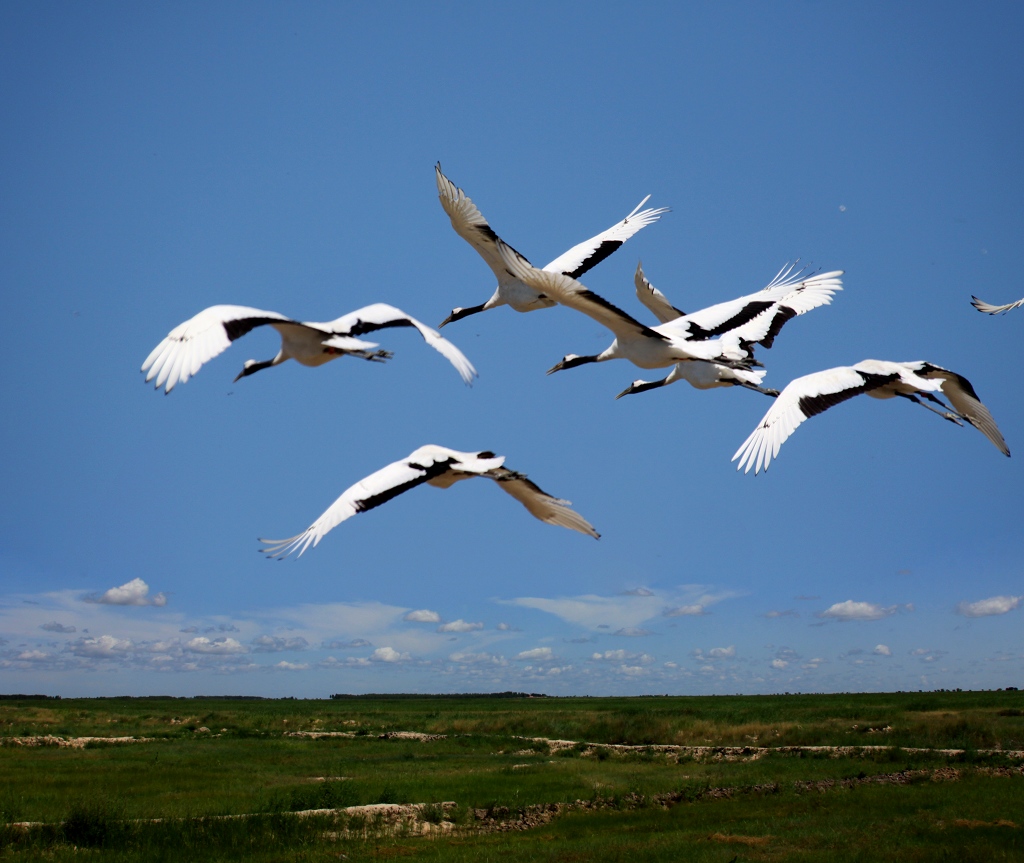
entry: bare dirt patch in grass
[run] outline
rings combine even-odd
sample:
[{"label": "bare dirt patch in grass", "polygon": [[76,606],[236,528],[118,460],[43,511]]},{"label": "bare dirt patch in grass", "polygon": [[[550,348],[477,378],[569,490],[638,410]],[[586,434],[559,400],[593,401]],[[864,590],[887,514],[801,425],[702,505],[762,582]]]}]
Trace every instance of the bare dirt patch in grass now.
[{"label": "bare dirt patch in grass", "polygon": [[[411,740],[425,742],[445,739],[447,735],[441,734],[431,734],[419,732],[403,731],[389,731],[376,735],[376,739],[387,740]],[[325,731],[288,731],[282,736],[314,739],[329,738],[344,738],[369,737],[369,735],[360,735],[355,732]]]},{"label": "bare dirt patch in grass", "polygon": [[282,733],[284,737],[290,737],[314,739],[346,738],[350,739],[358,737],[355,732],[321,731],[290,731]]},{"label": "bare dirt patch in grass", "polygon": [[[769,754],[822,754],[838,759],[883,752],[894,748],[886,745],[790,745],[773,747],[761,746],[696,746],[673,744],[643,744],[639,745],[592,743],[572,740],[529,737],[523,739],[538,743],[546,743],[552,754],[576,748],[583,756],[594,755],[601,751],[621,753],[647,753],[665,755],[676,759],[687,758],[697,761],[755,761]],[[952,757],[966,755],[965,749],[936,749],[921,747],[900,747],[901,751],[910,754],[930,754]],[[1012,760],[1024,760],[1024,750],[981,749],[973,751],[980,755],[997,755]],[[528,750],[522,750],[519,754],[526,754]]]},{"label": "bare dirt patch in grass", "polygon": [[989,822],[989,821],[966,819],[957,819],[953,821],[955,827],[977,828],[1000,827],[1006,827],[1014,829],[1018,828],[1017,824],[1011,821],[1003,819]]},{"label": "bare dirt patch in grass", "polygon": [[91,744],[121,744],[153,742],[156,738],[121,737],[64,737],[52,735],[34,735],[30,736],[0,738],[0,746],[47,747],[82,749]]},{"label": "bare dirt patch in grass", "polygon": [[720,833],[712,833],[707,838],[712,841],[733,844],[740,844],[753,847],[762,846],[768,844],[773,837],[769,836],[757,836],[727,835]]}]

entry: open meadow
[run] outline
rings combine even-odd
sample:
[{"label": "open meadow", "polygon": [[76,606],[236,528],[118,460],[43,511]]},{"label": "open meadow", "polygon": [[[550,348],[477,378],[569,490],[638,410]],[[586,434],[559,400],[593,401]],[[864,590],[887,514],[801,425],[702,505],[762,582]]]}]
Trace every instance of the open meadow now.
[{"label": "open meadow", "polygon": [[315,700],[263,700],[204,698],[0,699],[0,860],[380,860],[693,860],[697,861],[872,860],[1022,860],[1024,848],[1024,694],[1014,691],[821,695],[607,698],[365,696]]}]

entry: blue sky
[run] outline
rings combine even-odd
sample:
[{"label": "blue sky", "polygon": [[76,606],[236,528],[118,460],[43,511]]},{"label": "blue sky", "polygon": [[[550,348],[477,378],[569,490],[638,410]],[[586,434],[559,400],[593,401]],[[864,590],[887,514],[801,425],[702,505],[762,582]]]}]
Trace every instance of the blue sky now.
[{"label": "blue sky", "polygon": [[[1024,394],[1016,370],[1024,313],[985,317],[969,307],[971,293],[997,303],[1024,297],[1024,73],[1018,59],[1024,12],[1017,3],[709,4],[498,4],[40,3],[0,7],[0,282],[3,286],[0,566],[0,691],[76,695],[236,693],[317,697],[336,692],[533,690],[557,694],[724,693],[1020,686],[1024,665],[1021,539]],[[481,373],[471,389],[414,332],[381,333],[388,364],[341,360],[316,370],[289,363],[232,384],[245,359],[273,357],[279,340],[269,327],[249,334],[166,398],[144,384],[138,366],[169,329],[210,305],[232,302],[323,321],[373,302],[390,302],[429,324],[490,297],[494,278],[478,255],[454,233],[436,198],[433,167],[438,159],[504,238],[539,265],[623,217],[644,196],[673,210],[584,277],[586,285],[647,321],[631,287],[638,258],[651,281],[687,312],[762,288],[788,259],[846,273],[836,302],[789,323],[764,360],[768,385],[864,358],[932,361],[970,378],[1016,454],[1007,460],[975,429],[959,429],[910,404],[857,398],[803,424],[762,476],[737,474],[729,459],[770,405],[765,396],[737,389],[698,392],[683,384],[615,401],[614,395],[643,373],[622,360],[543,375],[564,353],[597,353],[612,337],[593,321],[563,307],[524,315],[500,308],[444,328]],[[300,533],[351,483],[426,443],[493,452],[580,511],[602,534],[600,541],[540,523],[487,482],[415,490],[340,526],[299,560],[270,561],[257,554],[257,537]]]}]

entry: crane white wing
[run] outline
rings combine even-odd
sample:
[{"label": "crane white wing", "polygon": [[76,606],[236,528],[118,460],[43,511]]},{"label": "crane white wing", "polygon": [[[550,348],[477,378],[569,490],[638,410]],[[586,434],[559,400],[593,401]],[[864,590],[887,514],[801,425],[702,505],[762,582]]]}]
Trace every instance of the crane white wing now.
[{"label": "crane white wing", "polygon": [[[577,278],[609,256],[627,240],[648,225],[658,220],[669,208],[651,208],[641,211],[641,207],[650,198],[648,194],[627,217],[604,231],[572,247],[545,266],[544,270],[568,275]],[[435,169],[439,199],[456,232],[475,248],[495,274],[500,285],[508,284],[508,275],[496,247],[498,236],[469,197],[445,176],[438,162]]]},{"label": "crane white wing", "polygon": [[477,375],[475,368],[456,346],[445,338],[436,330],[424,324],[396,307],[382,303],[376,303],[351,312],[331,322],[316,325],[339,335],[354,337],[387,328],[410,327],[417,329],[427,343],[451,362],[467,385],[471,385],[473,380]]},{"label": "crane white wing", "polygon": [[[271,557],[283,558],[298,550],[299,556],[311,545],[315,547],[328,532],[355,514],[377,507],[404,492],[426,482],[437,472],[433,464],[422,465],[412,461],[411,457],[389,464],[346,489],[321,516],[299,535],[283,540],[259,539],[267,545],[261,551]],[[440,471],[447,470],[447,464]]]},{"label": "crane white wing", "polygon": [[1005,455],[1010,455],[1007,445],[990,412],[978,397],[971,383],[961,375],[929,363],[922,362],[910,364],[921,377],[928,379],[939,379],[942,383],[942,391],[956,412],[979,430]]},{"label": "crane white wing", "polygon": [[223,352],[234,341],[258,326],[283,322],[299,326],[303,324],[278,313],[249,307],[232,305],[216,305],[206,309],[174,328],[153,350],[142,364],[141,371],[147,372],[146,383],[156,377],[155,388],[159,388],[166,383],[165,393],[169,393],[176,384],[185,382],[199,370],[203,364]]},{"label": "crane white wing", "polygon": [[661,291],[654,287],[646,278],[641,265],[639,261],[634,277],[634,282],[637,296],[641,303],[647,307],[657,318],[662,323],[666,323],[686,314],[672,305]]},{"label": "crane white wing", "polygon": [[842,290],[840,277],[842,270],[813,277],[804,281],[766,310],[757,315],[753,319],[731,332],[743,342],[760,344],[766,348],[771,348],[775,338],[789,320],[821,306],[830,304],[836,291]]},{"label": "crane white wing", "polygon": [[546,523],[567,528],[598,538],[601,537],[589,522],[571,508],[571,502],[553,497],[545,492],[523,474],[502,467],[487,471],[485,475],[495,480],[501,489],[516,499],[536,518]]},{"label": "crane white wing", "polygon": [[321,342],[323,346],[332,347],[340,351],[352,352],[369,351],[380,346],[378,343],[364,341],[356,338],[345,336],[325,334]]},{"label": "crane white wing", "polygon": [[803,278],[802,271],[794,272],[794,265],[786,265],[767,287],[756,293],[714,305],[671,321],[662,326],[666,332],[676,333],[689,339],[709,339],[731,332],[744,342],[759,343],[770,348],[775,336],[789,319],[819,306],[830,303],[835,291],[842,290],[841,271],[822,273]]},{"label": "crane white wing", "polygon": [[436,163],[435,170],[439,199],[456,233],[474,247],[492,270],[501,285],[508,282],[508,276],[496,247],[498,237],[471,199],[442,173],[440,163]]},{"label": "crane white wing", "polygon": [[458,478],[474,474],[479,475],[500,468],[504,458],[487,451],[475,453],[463,452],[436,445],[424,445],[405,458],[387,465],[346,489],[317,520],[299,535],[283,540],[259,539],[266,546],[260,550],[271,557],[283,558],[298,550],[300,556],[311,544],[315,547],[324,536],[339,524],[356,514],[375,508],[414,487],[437,479],[445,487]]},{"label": "crane white wing", "polygon": [[804,420],[861,393],[884,386],[900,378],[898,370],[887,374],[874,374],[858,371],[853,367],[846,366],[816,372],[793,380],[782,391],[755,429],[739,448],[731,460],[739,460],[737,467],[745,472],[767,470],[772,459],[777,457],[780,447]]},{"label": "crane white wing", "polygon": [[499,239],[497,247],[506,268],[510,274],[559,303],[583,313],[605,326],[622,339],[639,335],[657,339],[667,338],[648,327],[569,276],[535,268],[522,255]]},{"label": "crane white wing", "polygon": [[669,211],[669,208],[651,208],[639,211],[651,196],[647,195],[627,217],[601,233],[576,245],[546,265],[544,270],[578,278],[616,251],[623,243],[642,229],[660,219],[661,215]]},{"label": "crane white wing", "polygon": [[1002,305],[993,305],[981,300],[975,296],[972,296],[972,305],[980,312],[994,315],[1005,312],[1019,307],[1024,306],[1024,299]]}]

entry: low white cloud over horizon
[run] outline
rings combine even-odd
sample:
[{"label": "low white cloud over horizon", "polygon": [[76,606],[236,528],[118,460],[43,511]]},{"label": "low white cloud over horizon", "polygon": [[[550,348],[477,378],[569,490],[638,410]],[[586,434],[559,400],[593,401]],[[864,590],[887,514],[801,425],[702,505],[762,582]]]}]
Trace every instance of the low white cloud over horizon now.
[{"label": "low white cloud over horizon", "polygon": [[[515,623],[453,620],[445,624],[443,612],[376,603],[309,604],[194,620],[179,607],[132,603],[95,603],[89,595],[70,591],[12,597],[0,604],[0,626],[6,634],[0,647],[0,679],[9,687],[23,675],[64,687],[64,695],[101,692],[105,675],[116,672],[141,694],[194,692],[197,688],[244,694],[264,684],[250,682],[254,673],[287,671],[308,696],[318,693],[313,678],[327,672],[343,676],[319,685],[319,691],[465,691],[542,690],[552,694],[592,694],[632,691],[639,685],[646,691],[786,691],[838,689],[856,673],[874,667],[878,688],[909,688],[921,675],[894,659],[894,650],[886,643],[851,644],[830,659],[815,648],[741,642],[707,643],[706,637],[717,630],[744,636],[758,618],[769,634],[773,619],[752,609],[738,613],[730,607],[745,602],[745,590],[692,585],[666,592],[647,588],[611,596],[493,599],[492,608],[516,613]],[[931,680],[953,679],[971,664],[968,657],[913,644],[909,630],[902,651],[911,663],[928,665]],[[828,607],[817,616],[879,625],[899,618],[911,603],[889,605],[849,600]],[[997,617],[1017,607],[1020,597],[1004,596],[958,606],[957,614],[976,618]],[[699,599],[693,605],[718,605],[713,627],[706,615],[666,614],[689,596]],[[613,645],[624,636],[644,641],[643,651]],[[799,643],[822,631],[819,623],[806,622]],[[991,656],[988,663],[995,670],[1007,657]],[[896,664],[872,667],[872,657]],[[302,658],[281,659],[280,653],[302,654]]]}]

